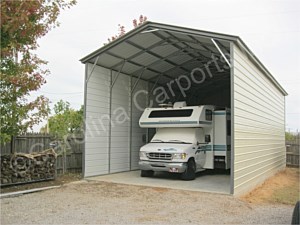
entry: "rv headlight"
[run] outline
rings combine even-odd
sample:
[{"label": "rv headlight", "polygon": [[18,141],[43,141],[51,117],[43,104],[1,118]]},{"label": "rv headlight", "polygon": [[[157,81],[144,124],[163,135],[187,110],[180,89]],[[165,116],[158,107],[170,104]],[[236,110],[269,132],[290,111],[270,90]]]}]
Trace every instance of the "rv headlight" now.
[{"label": "rv headlight", "polygon": [[147,158],[146,152],[142,151],[139,152],[139,157],[142,158]]},{"label": "rv headlight", "polygon": [[185,159],[187,155],[186,153],[174,153],[173,155],[173,159]]}]

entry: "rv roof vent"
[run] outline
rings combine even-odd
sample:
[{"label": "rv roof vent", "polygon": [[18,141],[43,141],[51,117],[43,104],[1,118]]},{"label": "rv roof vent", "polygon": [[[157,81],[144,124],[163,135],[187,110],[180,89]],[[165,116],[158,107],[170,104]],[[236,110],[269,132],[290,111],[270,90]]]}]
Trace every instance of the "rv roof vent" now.
[{"label": "rv roof vent", "polygon": [[180,101],[182,102],[175,102],[173,108],[177,108],[186,107],[187,106],[185,101]]},{"label": "rv roof vent", "polygon": [[164,108],[172,107],[173,106],[171,102],[167,103],[163,103],[159,104],[159,107]]}]

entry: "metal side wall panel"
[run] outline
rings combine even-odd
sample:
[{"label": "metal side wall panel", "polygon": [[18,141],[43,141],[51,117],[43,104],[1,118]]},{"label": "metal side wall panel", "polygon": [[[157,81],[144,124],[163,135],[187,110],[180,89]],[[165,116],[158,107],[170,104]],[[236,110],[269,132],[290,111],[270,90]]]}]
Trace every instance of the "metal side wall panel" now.
[{"label": "metal side wall panel", "polygon": [[[139,153],[140,148],[144,145],[143,139],[145,139],[147,133],[147,129],[139,127],[139,120],[144,110],[147,106],[148,100],[148,82],[141,80],[139,80],[132,94],[132,120],[131,127],[132,125],[131,138],[131,170],[135,170],[138,169]],[[136,83],[137,79],[133,77],[132,81],[133,85]]]},{"label": "metal side wall panel", "polygon": [[86,124],[85,133],[85,141],[84,176],[86,177],[100,175],[108,173],[108,163],[109,141],[109,111],[110,103],[109,105],[110,95],[110,71],[104,68],[97,66],[93,69],[93,64],[87,64],[87,76],[89,77],[88,82],[86,88],[86,99],[85,120]]},{"label": "metal side wall panel", "polygon": [[[112,89],[111,108],[112,115],[111,120],[112,121],[111,128],[111,138],[110,161],[110,173],[122,172],[130,170],[130,151],[129,147],[130,137],[130,84],[130,76],[120,73],[116,80]],[[116,77],[118,72],[112,72],[113,81]]]},{"label": "metal side wall panel", "polygon": [[285,167],[285,115],[284,96],[253,62],[247,57],[248,56],[235,45],[233,46],[234,51],[233,55],[234,59],[233,67],[234,79],[234,135],[234,195],[240,195],[249,191],[256,186],[261,183],[267,178]]}]

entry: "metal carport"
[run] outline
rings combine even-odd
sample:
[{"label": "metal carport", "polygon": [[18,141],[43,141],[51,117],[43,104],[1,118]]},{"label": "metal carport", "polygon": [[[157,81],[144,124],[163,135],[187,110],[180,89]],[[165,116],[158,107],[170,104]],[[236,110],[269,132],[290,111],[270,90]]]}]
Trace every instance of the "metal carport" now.
[{"label": "metal carport", "polygon": [[231,107],[231,173],[230,177],[231,185],[230,194],[240,194],[250,189],[278,170],[285,166],[284,127],[284,96],[287,94],[274,78],[243,42],[239,37],[234,36],[150,22],[146,22],[142,25],[85,57],[80,61],[86,65],[85,82],[85,150],[83,159],[84,177],[94,176],[138,169],[137,165],[139,147],[151,137],[151,131],[139,128],[138,121],[143,108],[163,102],[173,102],[183,100],[189,105],[210,104]]}]

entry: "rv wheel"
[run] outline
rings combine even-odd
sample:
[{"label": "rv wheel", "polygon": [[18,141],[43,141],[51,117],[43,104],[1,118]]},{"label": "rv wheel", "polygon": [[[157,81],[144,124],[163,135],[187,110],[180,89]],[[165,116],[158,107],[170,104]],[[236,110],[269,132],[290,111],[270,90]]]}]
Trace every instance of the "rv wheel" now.
[{"label": "rv wheel", "polygon": [[154,171],[148,170],[141,170],[141,177],[152,177],[154,175]]},{"label": "rv wheel", "polygon": [[299,224],[300,220],[299,212],[300,210],[300,201],[298,201],[295,206],[294,209],[292,217],[292,223],[290,224],[295,225]]},{"label": "rv wheel", "polygon": [[195,161],[192,159],[190,159],[187,164],[187,168],[185,172],[181,174],[181,179],[184,180],[194,180],[195,178],[195,174],[196,168]]}]

